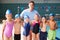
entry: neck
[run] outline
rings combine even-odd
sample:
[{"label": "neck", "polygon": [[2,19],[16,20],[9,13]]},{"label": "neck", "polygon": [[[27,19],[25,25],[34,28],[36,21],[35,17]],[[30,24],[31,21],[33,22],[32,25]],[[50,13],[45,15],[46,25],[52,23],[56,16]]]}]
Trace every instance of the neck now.
[{"label": "neck", "polygon": [[35,22],[38,22],[38,20],[35,20]]},{"label": "neck", "polygon": [[16,21],[17,23],[21,23],[21,21]]},{"label": "neck", "polygon": [[50,20],[53,21],[55,20]]},{"label": "neck", "polygon": [[38,21],[40,20],[35,20]]},{"label": "neck", "polygon": [[8,20],[7,18],[7,21],[11,21],[13,20]]},{"label": "neck", "polygon": [[42,22],[45,24],[47,22]]},{"label": "neck", "polygon": [[33,11],[33,9],[29,8],[30,11]]}]

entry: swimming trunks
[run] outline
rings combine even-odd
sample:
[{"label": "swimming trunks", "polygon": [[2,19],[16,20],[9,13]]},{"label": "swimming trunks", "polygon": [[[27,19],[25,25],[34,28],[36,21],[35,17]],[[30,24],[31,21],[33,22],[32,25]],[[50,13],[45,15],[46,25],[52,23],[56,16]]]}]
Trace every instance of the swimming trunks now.
[{"label": "swimming trunks", "polygon": [[56,34],[56,30],[50,30],[49,28],[48,35],[48,39],[51,40],[55,40]]},{"label": "swimming trunks", "polygon": [[14,40],[20,40],[21,38],[21,34],[14,34]]},{"label": "swimming trunks", "polygon": [[47,32],[44,32],[40,31],[40,40],[47,40]]},{"label": "swimming trunks", "polygon": [[30,23],[25,23],[24,28],[23,34],[24,36],[28,36],[30,31]]}]

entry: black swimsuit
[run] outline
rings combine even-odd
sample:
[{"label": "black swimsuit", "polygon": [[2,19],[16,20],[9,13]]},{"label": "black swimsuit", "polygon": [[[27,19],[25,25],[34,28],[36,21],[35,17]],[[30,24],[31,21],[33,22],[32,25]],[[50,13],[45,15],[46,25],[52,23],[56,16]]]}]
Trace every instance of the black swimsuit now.
[{"label": "black swimsuit", "polygon": [[33,25],[33,27],[32,32],[36,34],[39,33],[39,25],[40,27],[39,23],[35,23],[35,25]]}]

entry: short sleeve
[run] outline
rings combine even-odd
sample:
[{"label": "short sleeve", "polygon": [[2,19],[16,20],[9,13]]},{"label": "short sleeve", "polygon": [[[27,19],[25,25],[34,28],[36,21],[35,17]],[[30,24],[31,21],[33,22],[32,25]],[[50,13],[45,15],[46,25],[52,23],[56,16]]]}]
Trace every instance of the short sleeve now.
[{"label": "short sleeve", "polygon": [[39,15],[39,16],[40,18],[40,14],[38,13],[39,12],[35,10],[35,13]]},{"label": "short sleeve", "polygon": [[21,18],[25,17],[24,16],[25,11],[22,11],[20,15]]}]

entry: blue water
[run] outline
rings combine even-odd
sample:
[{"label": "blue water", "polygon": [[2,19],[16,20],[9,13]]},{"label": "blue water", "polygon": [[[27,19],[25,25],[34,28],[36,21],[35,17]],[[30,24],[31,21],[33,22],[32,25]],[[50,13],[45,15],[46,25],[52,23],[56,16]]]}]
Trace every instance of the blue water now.
[{"label": "blue water", "polygon": [[58,40],[60,40],[60,21],[57,21],[58,30],[57,28],[56,33],[56,38],[58,38]]},{"label": "blue water", "polygon": [[[57,23],[58,29],[56,31],[56,40],[60,40],[60,21],[56,21]],[[47,27],[47,32],[49,29],[49,27]]]}]

